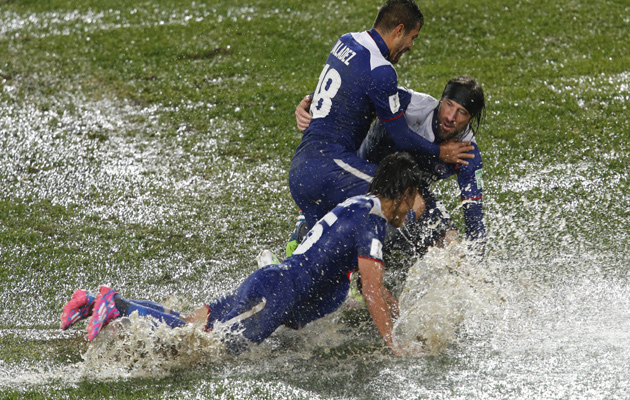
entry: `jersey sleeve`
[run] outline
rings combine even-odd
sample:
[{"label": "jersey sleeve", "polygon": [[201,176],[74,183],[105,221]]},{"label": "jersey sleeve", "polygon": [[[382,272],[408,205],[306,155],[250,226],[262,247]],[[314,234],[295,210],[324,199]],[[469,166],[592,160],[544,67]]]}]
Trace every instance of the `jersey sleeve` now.
[{"label": "jersey sleeve", "polygon": [[440,150],[439,146],[421,137],[410,129],[404,117],[404,111],[401,105],[401,95],[396,84],[397,80],[396,73],[392,65],[378,67],[372,71],[373,85],[369,93],[376,109],[377,116],[391,137],[398,151],[405,151],[415,153],[421,153],[427,156],[435,157],[439,157]]},{"label": "jersey sleeve", "polygon": [[482,160],[480,152],[476,143],[471,143],[474,147],[473,153],[476,157],[468,161],[470,165],[464,166],[459,166],[458,173],[458,181],[461,198],[463,202],[463,211],[466,228],[466,235],[469,240],[483,240],[485,237],[485,228],[483,218],[482,195],[483,195]]},{"label": "jersey sleeve", "polygon": [[368,90],[368,95],[374,104],[377,116],[381,120],[390,120],[399,118],[404,112],[400,100],[401,98],[397,84],[397,75],[392,65],[382,65],[371,70],[371,81]]},{"label": "jersey sleeve", "polygon": [[382,221],[382,217],[370,214],[366,218],[373,220],[357,226],[356,236],[357,254],[358,258],[365,258],[374,260],[383,263],[383,246],[386,222]]}]

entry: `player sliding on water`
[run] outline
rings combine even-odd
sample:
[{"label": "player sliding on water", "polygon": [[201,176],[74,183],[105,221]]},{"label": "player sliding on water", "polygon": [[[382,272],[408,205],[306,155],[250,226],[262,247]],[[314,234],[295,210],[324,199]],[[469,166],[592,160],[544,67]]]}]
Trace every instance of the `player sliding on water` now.
[{"label": "player sliding on water", "polygon": [[151,316],[174,328],[191,323],[204,324],[207,331],[221,326],[240,334],[223,339],[229,352],[239,354],[252,343],[259,344],[282,325],[297,329],[336,310],[345,300],[350,284],[349,275],[358,268],[362,278],[363,292],[368,310],[379,332],[393,352],[398,355],[402,350],[394,347],[392,336],[393,320],[398,316],[398,301],[383,285],[383,262],[382,247],[387,223],[400,228],[411,208],[420,215],[424,212],[424,203],[417,190],[422,184],[420,172],[414,160],[407,153],[397,153],[385,157],[378,166],[367,195],[355,196],[341,203],[317,222],[291,256],[278,265],[268,265],[254,272],[232,293],[212,301],[186,316],[153,302],[126,299],[113,289],[101,285],[96,297],[84,290],[77,290],[63,309],[61,328],[67,329],[79,320],[90,317],[88,325],[88,340],[94,340],[104,326],[113,320],[137,312],[141,316]]}]

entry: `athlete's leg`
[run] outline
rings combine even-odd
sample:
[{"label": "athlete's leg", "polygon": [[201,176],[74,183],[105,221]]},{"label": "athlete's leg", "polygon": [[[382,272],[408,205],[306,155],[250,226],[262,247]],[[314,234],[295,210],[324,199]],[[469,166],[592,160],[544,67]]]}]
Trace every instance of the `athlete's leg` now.
[{"label": "athlete's leg", "polygon": [[[224,340],[229,352],[236,355],[242,353],[252,343],[260,343],[274,332],[284,321],[289,310],[294,304],[294,290],[292,281],[289,277],[287,271],[279,268],[279,266],[271,265],[258,270],[251,275],[231,294],[213,301],[209,304],[208,329],[219,330],[227,334]],[[237,334],[230,335],[231,331]]]},{"label": "athlete's leg", "polygon": [[[181,317],[179,313],[169,309],[157,303],[146,301],[128,300],[119,295],[114,296],[115,305],[121,316],[128,316],[135,312],[137,312],[139,316],[145,317],[149,316],[154,318],[161,322],[163,322],[172,328],[184,326],[186,323]],[[151,307],[147,307],[148,304]]]},{"label": "athlete's leg", "polygon": [[310,296],[293,308],[284,321],[284,325],[293,329],[299,329],[303,327],[307,324],[313,321],[321,318],[337,310],[344,302],[348,294],[350,280],[343,282],[331,288],[329,292],[324,295],[320,293]]},{"label": "athlete's leg", "polygon": [[[95,299],[96,297],[84,289],[79,289],[74,292],[70,301],[64,306],[62,315],[61,316],[61,329],[66,330],[75,323],[92,315]],[[162,313],[174,315],[178,317],[181,315],[178,312],[168,308],[158,303],[146,300],[128,300],[131,302],[135,303],[135,305],[156,310]],[[147,315],[144,311],[140,310],[140,315]],[[137,308],[132,308],[133,312]]]},{"label": "athlete's leg", "polygon": [[367,193],[372,178],[376,169],[376,165],[361,159],[354,153],[341,151],[328,153],[318,151],[305,154],[298,154],[293,160],[289,174],[289,183],[292,196],[304,215],[309,229],[313,227],[315,223],[338,204],[351,197]]},{"label": "athlete's leg", "polygon": [[129,316],[131,313],[136,312],[141,316],[145,317],[150,316],[174,328],[186,325],[186,321],[181,318],[179,314],[155,302],[139,300],[141,301],[128,300],[119,295],[116,291],[102,285],[99,289],[99,293],[94,302],[94,311],[92,316],[88,325],[88,340],[92,341],[108,323],[115,319],[125,316]]},{"label": "athlete's leg", "polygon": [[141,306],[159,311],[163,313],[175,315],[179,317],[180,313],[159,303],[148,300],[126,299],[127,300]]},{"label": "athlete's leg", "polygon": [[195,310],[189,314],[182,316],[182,319],[188,323],[197,324],[202,324],[207,325],[208,318],[209,314],[209,308],[207,305],[203,305]]}]

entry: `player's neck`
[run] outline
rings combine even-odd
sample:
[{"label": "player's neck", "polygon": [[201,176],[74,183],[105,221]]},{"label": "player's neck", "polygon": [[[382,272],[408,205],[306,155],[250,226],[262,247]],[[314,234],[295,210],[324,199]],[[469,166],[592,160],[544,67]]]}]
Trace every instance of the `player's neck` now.
[{"label": "player's neck", "polygon": [[373,29],[379,34],[385,43],[389,51],[391,51],[395,37],[394,31],[390,31],[389,33],[384,33],[383,30],[375,27]]},{"label": "player's neck", "polygon": [[400,204],[400,199],[388,199],[377,195],[381,203],[381,208],[383,215],[390,224],[396,215],[395,212]]}]

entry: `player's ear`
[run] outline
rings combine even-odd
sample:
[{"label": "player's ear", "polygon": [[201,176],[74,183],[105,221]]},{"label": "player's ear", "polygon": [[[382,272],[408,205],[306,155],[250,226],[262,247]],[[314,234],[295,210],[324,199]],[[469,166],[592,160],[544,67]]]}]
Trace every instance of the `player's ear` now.
[{"label": "player's ear", "polygon": [[405,28],[404,24],[399,24],[395,29],[396,38],[397,37],[401,37],[405,35]]}]

